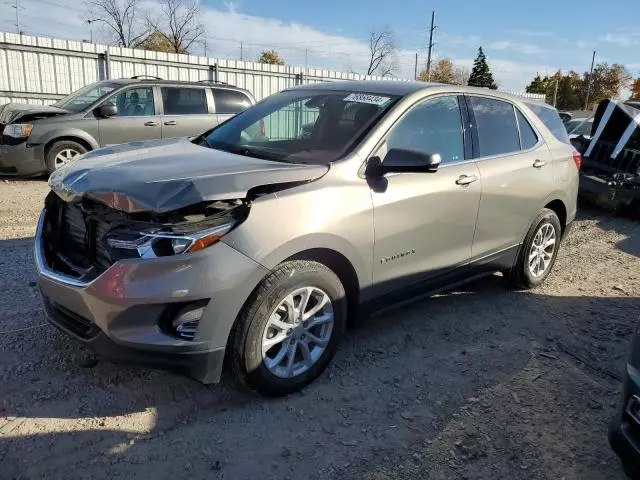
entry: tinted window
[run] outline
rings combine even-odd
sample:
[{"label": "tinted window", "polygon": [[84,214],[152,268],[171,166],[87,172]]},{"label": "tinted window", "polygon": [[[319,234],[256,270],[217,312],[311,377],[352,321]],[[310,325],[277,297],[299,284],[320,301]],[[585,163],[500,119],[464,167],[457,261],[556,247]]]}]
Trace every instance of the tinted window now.
[{"label": "tinted window", "polygon": [[538,140],[537,135],[528,121],[520,111],[516,109],[516,113],[520,132],[521,147],[523,151],[534,147]]},{"label": "tinted window", "polygon": [[510,103],[493,99],[472,96],[468,97],[475,117],[475,127],[477,132],[479,152],[475,155],[478,157],[484,157],[520,151],[520,147],[519,134],[513,107]]},{"label": "tinted window", "polygon": [[227,114],[236,114],[246,109],[251,106],[251,102],[247,96],[241,92],[225,89],[217,89],[213,89],[214,100],[216,108],[216,113]]},{"label": "tinted window", "polygon": [[442,163],[453,162],[464,160],[464,143],[460,109],[457,97],[453,96],[447,96],[425,100],[405,114],[393,128],[387,139],[387,149],[396,148],[421,151],[432,154],[436,153],[441,156]]},{"label": "tinted window", "polygon": [[208,109],[206,97],[206,93],[204,88],[191,88],[169,87],[162,87],[161,89],[164,107],[164,115],[208,114]]},{"label": "tinted window", "polygon": [[545,106],[540,104],[526,103],[526,104],[540,119],[556,138],[561,141],[566,143],[570,143],[567,131],[559,116],[558,112],[554,108]]},{"label": "tinted window", "polygon": [[108,103],[114,103],[118,109],[117,116],[150,116],[155,115],[155,111],[152,87],[140,87],[125,90],[111,98]]}]

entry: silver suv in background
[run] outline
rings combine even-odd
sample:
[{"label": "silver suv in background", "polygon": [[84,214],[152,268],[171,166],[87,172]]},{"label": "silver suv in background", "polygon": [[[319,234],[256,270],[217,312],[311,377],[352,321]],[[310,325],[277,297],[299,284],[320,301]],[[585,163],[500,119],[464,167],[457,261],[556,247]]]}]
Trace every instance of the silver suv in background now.
[{"label": "silver suv in background", "polygon": [[254,104],[255,100],[248,91],[224,84],[209,82],[176,82],[144,77],[136,78],[102,81],[86,86],[50,106],[11,103],[0,106],[0,175],[34,175],[52,172],[77,155],[101,147],[134,141],[198,135]]},{"label": "silver suv in background", "polygon": [[218,382],[224,359],[241,380],[266,395],[280,395],[299,390],[320,375],[334,355],[347,322],[370,310],[442,289],[477,276],[502,271],[511,286],[528,289],[541,284],[552,269],[562,239],[575,217],[580,155],[574,151],[555,108],[484,89],[406,82],[338,82],[297,87],[272,96],[199,137],[142,142],[89,152],[54,173],[36,234],[35,256],[44,303],[52,323],[110,358],[178,369],[206,383]]}]

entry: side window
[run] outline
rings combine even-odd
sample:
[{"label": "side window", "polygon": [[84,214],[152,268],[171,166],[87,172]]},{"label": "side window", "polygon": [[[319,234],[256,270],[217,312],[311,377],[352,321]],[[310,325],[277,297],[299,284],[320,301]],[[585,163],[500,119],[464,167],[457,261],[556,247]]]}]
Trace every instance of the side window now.
[{"label": "side window", "polygon": [[166,87],[162,87],[161,90],[163,101],[165,115],[208,114],[208,109],[205,88]]},{"label": "side window", "polygon": [[244,93],[237,91],[226,89],[221,89],[213,88],[214,101],[216,110],[216,113],[225,114],[236,114],[246,109],[252,105],[249,99]]},{"label": "side window", "polygon": [[533,103],[526,103],[527,107],[531,109],[540,119],[556,138],[560,141],[566,143],[570,143],[569,137],[566,129],[556,109],[551,107]]},{"label": "side window", "polygon": [[139,87],[125,90],[110,99],[108,103],[112,103],[118,108],[117,116],[151,116],[155,115],[155,110],[152,87]]},{"label": "side window", "polygon": [[464,160],[464,148],[463,131],[460,108],[457,96],[444,96],[425,100],[407,112],[393,128],[387,138],[387,150],[396,148],[421,151],[432,154],[436,153],[440,155],[443,164]]},{"label": "side window", "polygon": [[537,135],[528,121],[520,111],[516,108],[516,114],[517,116],[520,135],[521,146],[522,150],[527,150],[533,147],[537,144],[538,140]]},{"label": "side window", "polygon": [[520,148],[520,140],[513,106],[509,103],[499,100],[482,97],[468,96],[475,119],[475,127],[477,132],[479,152],[477,152],[476,157],[483,157],[518,152]]}]

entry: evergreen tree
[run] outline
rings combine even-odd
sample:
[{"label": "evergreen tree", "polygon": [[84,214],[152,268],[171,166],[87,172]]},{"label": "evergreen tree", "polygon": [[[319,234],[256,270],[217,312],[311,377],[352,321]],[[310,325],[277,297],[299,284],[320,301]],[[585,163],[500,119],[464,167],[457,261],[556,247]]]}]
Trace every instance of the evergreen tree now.
[{"label": "evergreen tree", "polygon": [[486,57],[481,46],[478,51],[478,54],[475,60],[468,84],[470,86],[483,87],[487,87],[491,89],[497,89],[497,86],[494,80],[488,64],[487,65]]}]

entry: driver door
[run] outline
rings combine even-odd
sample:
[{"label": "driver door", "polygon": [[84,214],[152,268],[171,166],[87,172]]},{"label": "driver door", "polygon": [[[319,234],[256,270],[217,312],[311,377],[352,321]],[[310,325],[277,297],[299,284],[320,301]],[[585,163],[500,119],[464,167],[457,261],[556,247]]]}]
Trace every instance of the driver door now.
[{"label": "driver door", "polygon": [[473,239],[481,193],[480,175],[476,164],[471,158],[469,145],[465,149],[465,132],[460,103],[464,100],[454,95],[427,98],[413,106],[397,121],[376,153],[383,163],[386,153],[393,148],[418,151],[442,156],[438,171],[425,173],[388,173],[378,181],[370,181],[374,210],[375,245],[374,250],[374,283],[377,293],[383,293],[449,274],[466,274],[471,256]]},{"label": "driver door", "polygon": [[156,105],[154,99],[153,86],[140,86],[123,90],[108,99],[105,103],[112,103],[117,107],[118,111],[116,115],[108,118],[100,118],[98,122],[99,130],[100,146],[106,146],[140,140],[160,139],[162,135],[160,116],[156,112]]}]

